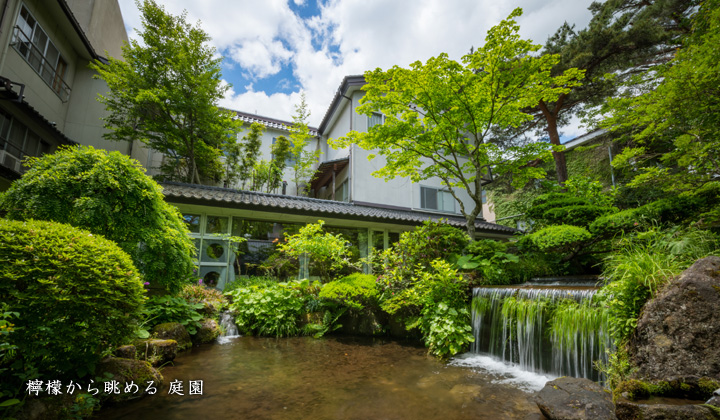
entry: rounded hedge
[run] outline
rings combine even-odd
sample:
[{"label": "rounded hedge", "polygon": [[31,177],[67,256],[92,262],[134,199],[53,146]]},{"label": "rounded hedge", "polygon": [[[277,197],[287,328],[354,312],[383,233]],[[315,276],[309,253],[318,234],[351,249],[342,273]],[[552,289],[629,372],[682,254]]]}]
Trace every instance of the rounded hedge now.
[{"label": "rounded hedge", "polygon": [[365,305],[373,304],[376,300],[379,293],[376,284],[377,278],[372,275],[359,273],[355,273],[350,275],[328,283],[323,286],[319,294],[320,298],[332,300],[353,309],[363,309]]},{"label": "rounded hedge", "polygon": [[178,292],[194,267],[192,259],[195,249],[181,215],[175,208],[165,202],[161,187],[146,174],[138,162],[117,152],[109,152],[88,147],[76,146],[61,149],[55,153],[29,159],[27,163],[30,168],[20,179],[14,182],[2,198],[0,208],[6,211],[8,218],[17,220],[38,219],[70,224],[104,236],[115,242],[131,256],[135,265],[152,287],[161,286],[173,293]]},{"label": "rounded hedge", "polygon": [[80,377],[92,371],[94,365],[106,351],[119,345],[134,332],[144,297],[143,283],[129,256],[114,243],[98,235],[64,224],[40,221],[12,221],[0,219],[0,295],[10,311],[19,313],[14,320],[15,329],[4,338],[18,349],[12,361],[13,369],[18,369],[17,361],[25,372],[36,368],[40,376],[55,379],[71,376]]}]

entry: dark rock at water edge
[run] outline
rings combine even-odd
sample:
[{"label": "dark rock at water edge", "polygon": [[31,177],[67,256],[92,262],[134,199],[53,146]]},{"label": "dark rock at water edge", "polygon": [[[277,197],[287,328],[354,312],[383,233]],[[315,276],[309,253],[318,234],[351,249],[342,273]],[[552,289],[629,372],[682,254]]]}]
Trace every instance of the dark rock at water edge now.
[{"label": "dark rock at water edge", "polygon": [[635,333],[631,339],[628,349],[632,362],[637,368],[636,377],[645,380],[662,381],[670,378],[690,375],[720,379],[720,308],[720,257],[712,256],[699,260],[677,277],[644,307]]},{"label": "dark rock at water edge", "polygon": [[160,339],[171,339],[177,341],[178,347],[178,351],[183,351],[192,347],[192,343],[191,338],[185,327],[179,323],[163,323],[153,327],[152,332],[154,337]]},{"label": "dark rock at water edge", "polygon": [[178,345],[177,341],[170,339],[150,339],[146,340],[140,340],[135,342],[134,345],[136,349],[136,358],[150,362],[155,367],[163,365],[174,360],[177,355],[178,349]]},{"label": "dark rock at water edge", "polygon": [[618,420],[716,420],[720,419],[720,410],[716,413],[712,408],[702,405],[697,404],[679,405],[657,404],[640,404],[621,399],[616,402],[616,412]]},{"label": "dark rock at water edge", "polygon": [[212,319],[203,319],[200,325],[197,329],[196,335],[191,336],[192,344],[204,344],[212,342],[220,335],[220,329],[216,321]]},{"label": "dark rock at water edge", "polygon": [[[140,397],[146,394],[148,384],[152,381],[154,387],[159,388],[164,379],[161,373],[151,366],[149,362],[145,361],[112,357],[109,357],[100,362],[96,368],[96,372],[101,374],[108,373],[113,376],[110,378],[120,383],[121,390],[120,394],[111,394],[108,399],[113,402],[118,402]],[[138,385],[138,393],[126,393],[122,392],[125,384],[132,382]]]},{"label": "dark rock at water edge", "polygon": [[546,383],[545,387],[535,396],[535,402],[544,416],[551,420],[559,420],[592,419],[600,420],[609,419],[616,419],[615,410],[611,394],[596,383],[590,380],[581,378],[562,377]]},{"label": "dark rock at water edge", "polygon": [[123,358],[132,359],[136,358],[136,349],[134,345],[124,345],[119,347],[114,351],[113,355],[116,357]]}]

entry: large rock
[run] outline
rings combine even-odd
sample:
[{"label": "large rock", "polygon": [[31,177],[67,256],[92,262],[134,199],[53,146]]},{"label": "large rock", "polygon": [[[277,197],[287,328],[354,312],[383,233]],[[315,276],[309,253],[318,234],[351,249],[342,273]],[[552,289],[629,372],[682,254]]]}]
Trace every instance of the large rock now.
[{"label": "large rock", "polygon": [[616,413],[619,420],[715,420],[719,419],[714,414],[712,409],[702,405],[693,404],[683,405],[655,404],[640,404],[621,399],[617,401],[616,408]]},{"label": "large rock", "polygon": [[636,332],[630,342],[628,349],[633,363],[637,368],[636,377],[645,380],[666,380],[673,377],[694,376],[720,379],[720,308],[720,257],[712,256],[699,260],[677,277],[653,299],[646,304],[639,319]]},{"label": "large rock", "polygon": [[178,349],[178,345],[177,341],[170,339],[149,339],[147,340],[135,341],[136,357],[149,362],[154,366],[161,366],[174,360],[177,355]]},{"label": "large rock", "polygon": [[591,419],[595,420],[616,419],[615,410],[611,394],[596,383],[590,380],[581,378],[562,377],[546,383],[545,387],[535,396],[535,402],[544,416],[551,420],[560,420]]},{"label": "large rock", "polygon": [[[109,357],[101,361],[96,368],[96,373],[100,375],[107,373],[111,374],[111,379],[119,383],[119,393],[113,393],[108,396],[111,401],[116,402],[123,401],[139,397],[153,392],[148,392],[148,388],[151,384],[157,391],[163,383],[164,379],[160,372],[151,366],[148,362],[139,360]],[[126,392],[126,386],[131,383],[137,385],[137,388],[133,387]],[[95,384],[100,391],[105,396],[101,384]]]},{"label": "large rock", "polygon": [[178,351],[183,351],[192,347],[192,343],[191,338],[185,327],[179,323],[165,323],[154,326],[152,330],[154,337],[160,339],[169,339],[177,341],[178,347]]},{"label": "large rock", "polygon": [[218,337],[220,333],[220,329],[216,321],[212,319],[204,319],[201,323],[200,327],[198,327],[195,335],[191,336],[192,342],[195,344],[203,344],[212,342]]}]

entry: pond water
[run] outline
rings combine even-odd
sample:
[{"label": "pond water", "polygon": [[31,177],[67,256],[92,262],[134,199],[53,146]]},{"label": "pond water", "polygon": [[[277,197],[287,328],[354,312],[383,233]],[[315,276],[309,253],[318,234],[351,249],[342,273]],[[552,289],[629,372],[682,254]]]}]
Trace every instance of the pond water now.
[{"label": "pond water", "polygon": [[[197,347],[177,357],[174,365],[162,369],[166,384],[154,395],[102,410],[95,417],[99,419],[222,419],[228,418],[259,419],[498,419],[539,418],[539,411],[531,398],[551,378],[529,373],[485,356],[466,355],[446,364],[426,355],[425,348],[395,341],[365,338],[335,337],[316,339],[307,337],[280,339],[249,337],[240,337],[223,344],[214,344]],[[183,381],[185,396],[168,395],[168,381]],[[203,395],[187,395],[190,380],[203,380]]]}]

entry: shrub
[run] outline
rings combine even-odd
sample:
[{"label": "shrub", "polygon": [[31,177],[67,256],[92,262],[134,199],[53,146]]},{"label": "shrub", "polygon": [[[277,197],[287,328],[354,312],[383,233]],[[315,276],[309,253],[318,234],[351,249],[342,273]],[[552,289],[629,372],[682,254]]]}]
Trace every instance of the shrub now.
[{"label": "shrub", "polygon": [[56,376],[77,378],[93,371],[95,363],[109,350],[121,344],[135,332],[143,299],[143,284],[129,256],[114,243],[98,235],[64,224],[29,220],[24,222],[0,220],[0,294],[7,305],[7,310],[19,314],[13,319],[14,331],[6,337],[11,346],[17,346],[13,369],[18,372],[37,369],[40,377],[49,375],[48,379],[61,379]]},{"label": "shrub", "polygon": [[181,297],[165,296],[154,296],[150,298],[146,304],[147,323],[150,327],[161,324],[168,323],[180,323],[185,327],[189,334],[194,335],[201,324],[200,322],[203,317],[198,311],[204,308],[204,303],[190,303]]},{"label": "shrub", "polygon": [[584,228],[576,226],[564,225],[554,225],[542,229],[529,235],[529,239],[536,247],[542,251],[563,250],[563,251],[570,250],[580,245],[584,242],[589,240],[592,235]]},{"label": "shrub", "polygon": [[191,304],[200,304],[204,307],[210,308],[212,313],[217,313],[223,309],[228,303],[226,298],[221,291],[199,284],[186,284],[182,289],[178,296]]},{"label": "shrub", "polygon": [[367,274],[356,273],[325,284],[320,292],[319,297],[335,301],[340,304],[353,309],[363,309],[365,306],[374,304],[379,292],[376,287],[376,277]]},{"label": "shrub", "polygon": [[239,329],[246,334],[255,334],[267,336],[285,337],[299,334],[298,321],[305,304],[300,291],[285,284],[278,283],[274,285],[265,287],[255,286],[239,288],[228,293],[233,302],[229,305],[235,316],[235,321]]},{"label": "shrub", "polygon": [[279,249],[283,252],[293,257],[309,256],[311,265],[318,269],[323,280],[330,281],[332,271],[340,270],[350,264],[350,253],[345,240],[341,235],[334,235],[327,232],[323,232],[324,221],[320,220],[315,224],[309,224],[301,228],[298,234],[286,237],[286,242],[280,245]]},{"label": "shrub", "polygon": [[2,199],[1,207],[7,212],[7,218],[19,220],[38,219],[70,224],[104,236],[115,242],[130,255],[136,266],[152,286],[161,286],[175,294],[192,271],[195,249],[181,215],[176,209],[165,202],[161,187],[145,174],[139,163],[117,152],[108,152],[88,147],[77,147],[62,148],[55,153],[26,161],[30,169],[18,180],[13,183]]}]

